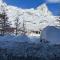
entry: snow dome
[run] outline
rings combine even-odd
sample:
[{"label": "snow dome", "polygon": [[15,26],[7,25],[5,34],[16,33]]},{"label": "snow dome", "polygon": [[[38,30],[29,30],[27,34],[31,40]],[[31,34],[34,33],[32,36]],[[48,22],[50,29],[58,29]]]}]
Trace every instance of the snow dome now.
[{"label": "snow dome", "polygon": [[41,33],[40,39],[42,39],[43,41],[43,39],[48,41],[53,44],[60,44],[60,29],[57,28],[53,26],[47,26],[46,29],[45,27]]}]

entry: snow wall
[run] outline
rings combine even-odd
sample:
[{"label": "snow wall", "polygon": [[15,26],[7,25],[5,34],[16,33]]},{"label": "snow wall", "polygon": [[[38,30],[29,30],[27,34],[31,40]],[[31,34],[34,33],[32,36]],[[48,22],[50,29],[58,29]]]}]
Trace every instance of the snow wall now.
[{"label": "snow wall", "polygon": [[47,26],[46,29],[45,27],[41,33],[40,39],[42,40],[46,40],[50,42],[52,44],[60,44],[60,29],[57,28],[53,26]]}]

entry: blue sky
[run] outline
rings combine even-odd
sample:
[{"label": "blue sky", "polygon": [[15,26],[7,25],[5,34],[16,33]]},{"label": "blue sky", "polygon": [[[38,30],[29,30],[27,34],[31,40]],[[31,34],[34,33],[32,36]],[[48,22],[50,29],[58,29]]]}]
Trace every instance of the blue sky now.
[{"label": "blue sky", "polygon": [[[4,0],[7,4],[9,4],[9,5],[13,5],[18,7],[21,7],[21,8],[36,8],[38,6],[41,5],[41,4],[46,3],[47,5],[49,10],[53,13],[53,15],[59,15],[60,16],[60,3],[54,3],[52,2],[52,3],[46,3],[47,2],[47,0]],[[58,0],[54,0],[54,1],[58,1]],[[50,1],[53,1],[53,0]],[[48,0],[49,1],[49,0]]]}]

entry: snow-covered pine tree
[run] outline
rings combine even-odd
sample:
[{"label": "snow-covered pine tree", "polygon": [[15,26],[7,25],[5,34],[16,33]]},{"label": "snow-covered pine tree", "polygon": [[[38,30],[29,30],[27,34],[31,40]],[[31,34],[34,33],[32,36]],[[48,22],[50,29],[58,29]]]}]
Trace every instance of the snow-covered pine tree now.
[{"label": "snow-covered pine tree", "polygon": [[7,31],[6,32],[7,28],[11,27],[10,26],[10,23],[8,22],[8,18],[6,13],[4,9],[2,14],[0,14],[0,22],[1,30],[0,28],[1,32],[1,35],[4,35]]},{"label": "snow-covered pine tree", "polygon": [[16,30],[16,34],[17,36],[19,31],[20,25],[19,18],[19,14],[16,18],[15,23]]}]

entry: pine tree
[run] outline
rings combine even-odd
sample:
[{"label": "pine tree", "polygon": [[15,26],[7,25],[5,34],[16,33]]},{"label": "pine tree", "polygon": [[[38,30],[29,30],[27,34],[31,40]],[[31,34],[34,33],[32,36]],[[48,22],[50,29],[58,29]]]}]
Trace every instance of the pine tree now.
[{"label": "pine tree", "polygon": [[5,34],[8,27],[10,27],[10,24],[9,24],[7,15],[5,11],[3,9],[3,13],[1,15],[0,13],[0,18],[1,30],[1,35],[4,35]]},{"label": "pine tree", "polygon": [[19,20],[19,16],[17,16],[15,22],[16,31],[16,35],[18,35],[20,24]]}]

